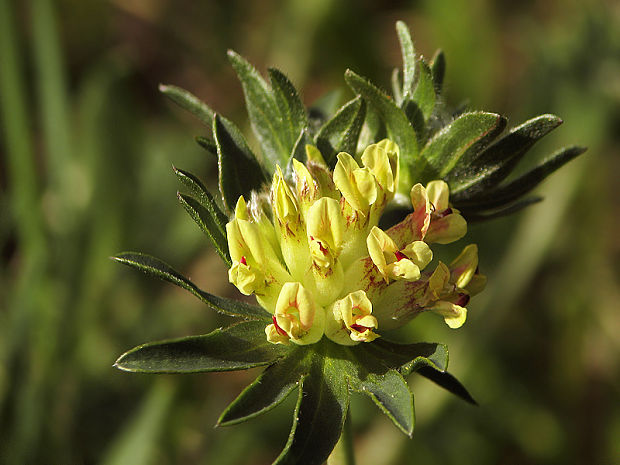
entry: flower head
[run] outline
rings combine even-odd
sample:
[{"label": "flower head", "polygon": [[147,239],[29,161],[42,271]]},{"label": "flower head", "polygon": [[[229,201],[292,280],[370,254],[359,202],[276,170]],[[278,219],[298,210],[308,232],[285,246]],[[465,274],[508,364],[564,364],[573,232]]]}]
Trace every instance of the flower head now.
[{"label": "flower head", "polygon": [[261,197],[256,195],[247,205],[242,196],[238,201],[235,216],[227,225],[227,237],[233,262],[228,278],[243,293],[256,295],[258,302],[273,315],[273,323],[265,328],[268,341],[275,343],[307,345],[319,341],[323,335],[340,344],[349,345],[372,341],[379,336],[377,331],[402,325],[423,311],[431,311],[441,315],[450,327],[457,328],[465,322],[468,298],[484,286],[484,278],[477,272],[477,248],[470,244],[448,267],[440,261],[433,271],[424,271],[434,258],[429,244],[454,242],[466,233],[466,221],[450,204],[448,185],[442,181],[414,185],[410,193],[413,210],[403,221],[385,231],[378,227],[379,219],[389,201],[394,197],[398,180],[398,146],[386,139],[365,149],[358,162],[351,154],[341,152],[332,174],[315,146],[307,146],[308,163],[304,164],[296,160],[292,162],[293,180],[288,182],[279,166],[275,172],[270,191],[271,217],[259,205]]}]

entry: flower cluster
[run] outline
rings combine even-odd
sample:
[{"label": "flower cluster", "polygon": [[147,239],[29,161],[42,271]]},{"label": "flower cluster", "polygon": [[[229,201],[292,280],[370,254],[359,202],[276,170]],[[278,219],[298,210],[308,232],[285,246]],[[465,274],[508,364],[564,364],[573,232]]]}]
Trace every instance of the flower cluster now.
[{"label": "flower cluster", "polygon": [[469,244],[450,265],[439,262],[433,271],[423,271],[433,259],[430,243],[447,244],[465,236],[467,226],[463,217],[449,203],[449,189],[444,181],[432,181],[425,187],[420,184],[413,185],[410,193],[413,210],[404,220],[385,231],[378,227],[380,217],[388,202],[393,199],[398,181],[399,147],[387,139],[366,148],[361,156],[361,166],[353,156],[343,152],[338,155],[334,171],[330,171],[316,147],[306,146],[307,162],[292,161],[292,184],[288,182],[278,166],[269,193],[253,193],[249,203],[241,196],[236,205],[234,217],[225,227],[232,264],[228,279],[245,295],[255,295],[259,304],[274,316],[265,330],[267,338],[272,343],[314,344],[324,336],[339,344],[351,345],[375,340],[378,329],[393,329],[409,321],[424,310],[441,314],[451,328],[459,328],[466,319],[466,306],[471,296],[482,290],[487,279],[478,272],[477,247]]}]

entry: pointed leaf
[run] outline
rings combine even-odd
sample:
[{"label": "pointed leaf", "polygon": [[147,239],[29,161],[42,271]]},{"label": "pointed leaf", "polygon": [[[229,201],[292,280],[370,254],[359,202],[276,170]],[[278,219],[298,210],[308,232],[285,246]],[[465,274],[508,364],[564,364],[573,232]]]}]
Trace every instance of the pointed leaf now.
[{"label": "pointed leaf", "polygon": [[[234,51],[228,50],[228,57],[236,72],[241,83],[245,97],[246,105],[252,126],[262,148],[263,154],[269,162],[269,166],[278,164],[283,167],[290,155],[294,140],[288,137],[288,133],[282,129],[282,115],[273,97],[271,89],[254,67]],[[292,137],[298,136],[297,131]]]},{"label": "pointed leaf", "polygon": [[331,364],[326,362],[322,357],[315,357],[310,367],[308,375],[303,378],[299,391],[298,402],[294,413],[292,429],[284,449],[274,463],[280,465],[320,465],[324,463],[335,446],[341,434],[349,403],[349,395],[346,380]]},{"label": "pointed leaf", "polygon": [[228,266],[232,266],[232,262],[228,250],[228,243],[225,233],[223,233],[215,219],[209,211],[201,205],[198,201],[191,197],[183,194],[178,193],[178,199],[181,204],[207,237],[208,237],[221,257]]},{"label": "pointed leaf", "polygon": [[177,86],[160,84],[159,89],[160,91],[178,105],[191,113],[203,122],[207,127],[211,127],[214,115],[214,111],[197,97],[188,91]]},{"label": "pointed leaf", "polygon": [[187,337],[144,344],[128,351],[116,360],[115,367],[124,371],[148,373],[188,373],[241,370],[269,364],[288,353],[288,348],[281,345],[271,344],[266,340],[263,322],[253,321],[246,321],[222,329],[218,329],[206,335]]},{"label": "pointed leaf", "polygon": [[299,384],[302,375],[298,371],[303,348],[298,348],[297,350],[268,368],[251,384],[227,407],[218,420],[218,426],[227,426],[236,424],[257,416],[273,408],[282,402]]},{"label": "pointed leaf", "polygon": [[117,261],[163,280],[169,282],[189,291],[214,310],[225,315],[239,317],[250,320],[258,320],[263,322],[271,320],[270,314],[260,307],[251,305],[241,302],[228,299],[213,295],[204,291],[199,288],[192,282],[164,262],[154,257],[144,254],[133,252],[125,252],[111,258]]},{"label": "pointed leaf", "polygon": [[432,78],[434,84],[435,90],[436,95],[439,95],[442,91],[446,68],[446,61],[445,56],[442,50],[437,50],[431,62],[430,66]]},{"label": "pointed leaf", "polygon": [[430,68],[428,66],[423,60],[418,61],[419,67],[419,76],[417,84],[412,96],[413,101],[415,102],[422,112],[425,121],[428,121],[434,110],[436,101],[435,88]]},{"label": "pointed leaf", "polygon": [[311,137],[306,129],[302,129],[294,145],[292,153],[286,166],[286,173],[287,177],[292,176],[293,170],[292,160],[295,159],[301,162],[301,163],[305,163],[307,158],[306,149],[306,145],[312,145],[313,141]]},{"label": "pointed leaf", "polygon": [[325,122],[333,116],[339,108],[342,100],[342,89],[335,89],[323,95],[315,101],[312,104],[308,109],[308,132],[314,137]]},{"label": "pointed leaf", "polygon": [[401,165],[407,169],[401,169],[400,185],[408,189],[412,184],[412,179],[417,179],[417,173],[419,169],[421,160],[419,156],[416,135],[405,114],[394,101],[367,80],[348,69],[345,73],[345,79],[354,92],[361,95],[367,102],[379,115],[385,124],[387,131],[387,136],[399,146]]},{"label": "pointed leaf", "polygon": [[490,209],[504,206],[528,193],[544,180],[547,176],[586,151],[585,147],[571,147],[562,149],[555,153],[521,176],[506,184],[484,193],[468,201],[462,203],[463,207],[469,210],[473,209],[475,210]]},{"label": "pointed leaf", "polygon": [[499,114],[480,112],[471,112],[462,115],[435,135],[424,148],[420,155],[427,163],[427,168],[419,178],[424,182],[445,177],[457,164],[461,158],[469,149],[486,138],[490,134],[496,131],[502,124],[502,118]]},{"label": "pointed leaf", "polygon": [[196,136],[195,139],[199,146],[206,150],[207,151],[212,155],[217,155],[217,147],[214,141],[206,137],[200,136]]},{"label": "pointed leaf", "polygon": [[413,396],[406,382],[401,374],[395,370],[391,369],[382,375],[371,373],[361,384],[363,391],[370,396],[375,403],[394,423],[398,428],[406,434],[411,437],[413,433],[415,420],[414,413]]},{"label": "pointed leaf", "polygon": [[179,180],[190,190],[193,195],[200,203],[208,211],[219,230],[225,235],[225,227],[228,221],[228,217],[224,214],[215,201],[212,195],[200,180],[192,174],[186,171],[172,167]]},{"label": "pointed leaf", "polygon": [[[291,149],[300,132],[308,125],[305,107],[304,106],[295,87],[285,75],[280,71],[274,68],[268,69],[274,99],[281,115],[283,128],[288,135],[288,143]],[[279,135],[284,138],[284,133]]]},{"label": "pointed leaf", "polygon": [[409,30],[405,23],[399,20],[396,24],[396,29],[401,48],[403,63],[403,84],[402,91],[403,99],[406,99],[411,94],[416,70],[416,60],[414,47]]},{"label": "pointed leaf", "polygon": [[492,187],[497,185],[507,177],[524,155],[536,142],[561,124],[562,120],[555,115],[545,114],[534,118],[510,130],[508,134],[503,137],[473,158],[468,169],[455,171],[454,175],[466,180],[466,182],[461,181],[457,184],[451,183],[451,196],[453,200],[459,200],[471,197]]},{"label": "pointed leaf", "polygon": [[224,205],[228,211],[232,211],[240,195],[248,195],[251,190],[260,188],[267,181],[261,167],[252,153],[240,132],[235,127],[233,132],[230,131],[231,127],[216,115],[213,124],[213,135],[217,146],[219,177],[219,185]]},{"label": "pointed leaf", "polygon": [[447,368],[448,360],[448,351],[446,346],[442,344],[431,343],[399,344],[380,339],[364,347],[366,350],[375,357],[381,360],[384,365],[390,368],[398,369],[403,375],[407,375],[417,370],[423,366],[430,366],[438,370],[443,371]]},{"label": "pointed leaf", "polygon": [[398,106],[401,106],[403,102],[402,86],[402,82],[400,69],[394,68],[392,72],[391,79],[392,94],[394,97],[394,99]]},{"label": "pointed leaf", "polygon": [[402,108],[415,132],[418,144],[421,148],[426,144],[428,128],[425,122],[425,116],[421,109],[415,101],[409,99],[403,102]]},{"label": "pointed leaf", "polygon": [[425,377],[465,401],[474,405],[478,405],[477,403],[462,384],[452,375],[450,373],[439,371],[429,366],[419,368],[416,373]]},{"label": "pointed leaf", "polygon": [[[531,205],[539,202],[543,200],[543,198],[539,196],[533,196],[521,200],[506,207],[489,212],[485,211],[481,212],[474,210],[463,209],[461,212],[467,222],[479,222],[486,221],[504,216],[507,216],[515,213]],[[454,205],[458,207],[458,204]]]},{"label": "pointed leaf", "polygon": [[321,128],[316,137],[316,144],[323,156],[328,166],[333,167],[336,162],[336,155],[341,152],[346,152],[350,154],[355,155],[358,140],[364,121],[366,113],[366,106],[364,101],[358,96],[341,107],[339,111],[328,121]]}]

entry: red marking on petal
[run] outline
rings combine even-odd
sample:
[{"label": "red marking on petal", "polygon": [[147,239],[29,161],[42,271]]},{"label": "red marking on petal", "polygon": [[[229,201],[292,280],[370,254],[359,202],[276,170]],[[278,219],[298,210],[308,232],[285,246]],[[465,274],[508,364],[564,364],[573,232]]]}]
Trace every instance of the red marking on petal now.
[{"label": "red marking on petal", "polygon": [[243,265],[247,266],[247,262],[245,256],[242,256],[240,262]]},{"label": "red marking on petal", "polygon": [[273,315],[272,318],[273,323],[278,334],[282,335],[283,336],[287,336],[287,333],[278,325],[277,320],[275,315]]},{"label": "red marking on petal", "polygon": [[351,327],[351,328],[360,333],[362,333],[366,331],[371,329],[371,328],[363,326],[363,325],[356,324],[352,324]]},{"label": "red marking on petal", "polygon": [[406,255],[399,251],[396,251],[395,254],[397,261],[399,261],[403,259],[407,259]]},{"label": "red marking on petal", "polygon": [[455,304],[459,306],[464,307],[468,304],[470,300],[470,296],[466,294],[462,293],[461,293],[455,303]]}]

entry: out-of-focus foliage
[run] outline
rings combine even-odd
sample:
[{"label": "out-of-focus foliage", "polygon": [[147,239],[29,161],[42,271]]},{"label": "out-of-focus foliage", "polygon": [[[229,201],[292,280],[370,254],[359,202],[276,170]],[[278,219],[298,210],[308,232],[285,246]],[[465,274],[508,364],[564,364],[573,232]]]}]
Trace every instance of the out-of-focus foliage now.
[{"label": "out-of-focus foliage", "polygon": [[419,52],[429,57],[437,46],[443,48],[448,64],[444,83],[453,105],[470,96],[469,106],[509,115],[513,124],[541,113],[555,113],[566,122],[528,155],[529,162],[559,146],[578,142],[590,152],[552,176],[539,190],[547,200],[518,215],[471,228],[490,284],[462,330],[453,334],[432,318],[421,317],[403,331],[408,339],[447,341],[451,348],[452,366],[481,405],[475,409],[416,378],[417,431],[412,441],[405,439],[363,399],[354,397],[356,452],[361,464],[441,463],[520,464],[613,463],[620,455],[619,353],[620,249],[620,192],[613,174],[620,172],[620,11],[613,1],[526,2],[450,1],[389,2],[317,1],[216,2],[35,0],[24,2],[0,0],[0,251],[0,463],[183,463],[266,464],[287,440],[290,407],[279,407],[257,422],[212,430],[221,411],[254,376],[254,372],[176,377],[127,376],[111,368],[117,354],[143,340],[204,333],[225,322],[183,293],[115,266],[106,257],[123,249],[138,249],[166,259],[213,294],[237,297],[215,252],[174,200],[177,184],[171,164],[188,169],[213,183],[217,173],[216,161],[190,139],[204,129],[166,103],[157,90],[158,82],[174,83],[190,90],[232,121],[245,121],[242,93],[224,51],[232,47],[264,71],[271,64],[287,72],[309,105],[327,89],[339,86],[350,99],[341,73],[348,67],[388,89],[387,75],[401,61],[392,30],[395,18],[410,25]]}]

